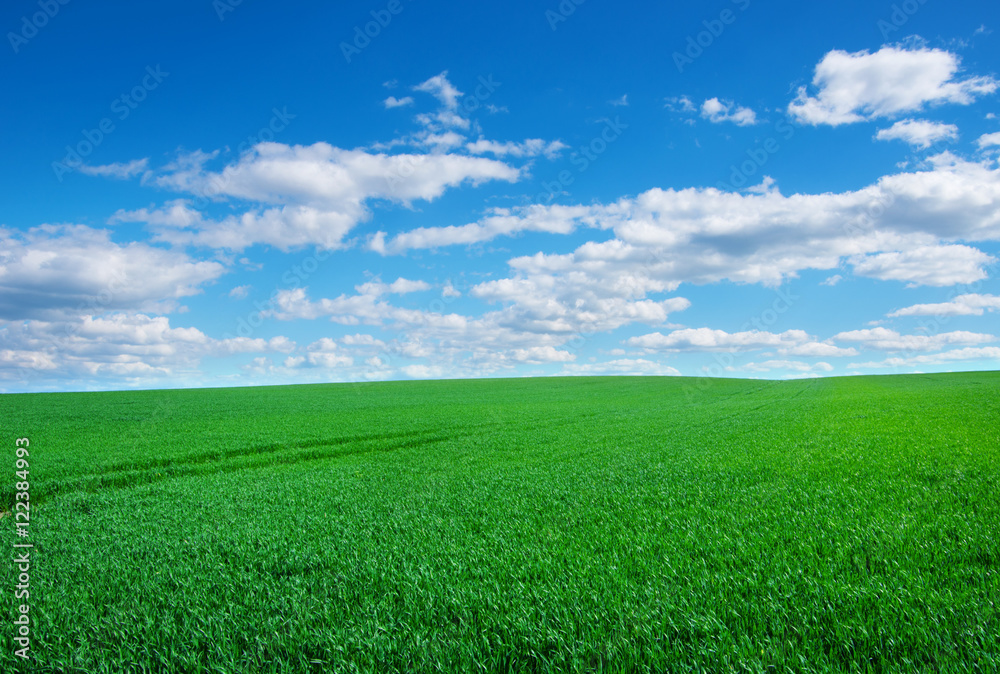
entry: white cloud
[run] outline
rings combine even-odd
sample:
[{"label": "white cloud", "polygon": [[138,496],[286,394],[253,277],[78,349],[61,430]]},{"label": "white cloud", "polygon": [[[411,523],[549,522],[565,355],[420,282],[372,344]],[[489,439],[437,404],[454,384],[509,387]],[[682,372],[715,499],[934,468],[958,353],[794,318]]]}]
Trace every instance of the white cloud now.
[{"label": "white cloud", "polygon": [[409,96],[398,98],[394,96],[390,96],[383,101],[386,108],[389,109],[400,107],[410,106],[414,103],[414,99]]},{"label": "white cloud", "polygon": [[932,364],[940,364],[958,361],[973,361],[978,360],[1000,362],[1000,347],[968,347],[935,354],[913,356],[904,358],[900,357],[894,357],[875,362],[852,363],[848,367],[858,369],[876,369],[910,367]]},{"label": "white cloud", "polygon": [[231,297],[235,299],[243,299],[247,297],[250,289],[251,289],[251,285],[243,285],[232,288],[228,294],[230,298]]},{"label": "white cloud", "polygon": [[489,215],[477,222],[464,225],[452,226],[419,228],[403,232],[387,242],[385,233],[379,231],[368,245],[371,249],[384,254],[397,254],[413,249],[423,249],[454,245],[467,245],[487,241],[502,235],[510,235],[525,231],[536,231],[563,234],[568,234],[576,228],[578,219],[587,219],[591,214],[589,207],[546,206],[535,205],[519,209],[493,208]]},{"label": "white cloud", "polygon": [[684,95],[677,97],[673,97],[665,99],[665,107],[672,112],[682,112],[691,113],[696,111],[697,109],[690,97]]},{"label": "white cloud", "polygon": [[469,152],[476,155],[490,153],[498,157],[508,156],[519,157],[532,157],[543,155],[550,160],[558,157],[561,151],[569,147],[560,141],[545,141],[541,139],[528,139],[520,143],[509,141],[502,143],[481,138],[475,142],[466,143],[466,148]]},{"label": "white cloud", "polygon": [[147,157],[125,163],[114,163],[106,165],[93,166],[81,165],[77,167],[80,172],[87,175],[113,178],[118,179],[128,179],[147,170],[148,161]]},{"label": "white cloud", "polygon": [[422,364],[414,364],[401,367],[401,370],[405,375],[413,379],[426,379],[439,378],[444,375],[444,370],[439,367],[435,367]]},{"label": "white cloud", "polygon": [[629,104],[628,99],[628,95],[624,94],[621,98],[613,100],[609,102],[612,106],[621,107],[627,107]]},{"label": "white cloud", "polygon": [[984,134],[977,139],[977,143],[980,149],[989,147],[1000,146],[1000,132],[993,132],[995,133]]},{"label": "white cloud", "polygon": [[8,323],[0,329],[0,337],[7,348],[0,353],[0,379],[27,379],[42,370],[42,375],[76,378],[108,377],[117,379],[141,376],[165,377],[190,372],[206,357],[222,357],[238,354],[276,352],[289,353],[295,349],[295,343],[284,336],[268,340],[243,337],[212,339],[196,328],[171,327],[168,317],[120,312],[103,316],[85,316],[62,321],[33,320]]},{"label": "white cloud", "polygon": [[498,160],[454,154],[374,154],[359,150],[343,150],[322,142],[307,146],[290,146],[277,143],[262,143],[217,173],[204,170],[207,155],[189,156],[155,179],[161,186],[215,198],[245,199],[264,206],[213,222],[190,208],[187,201],[175,201],[158,210],[118,211],[113,220],[120,222],[144,222],[157,228],[158,239],[179,245],[195,245],[240,250],[260,242],[284,250],[312,244],[328,249],[341,248],[350,229],[369,217],[368,200],[384,199],[407,205],[416,200],[432,201],[449,189],[465,184],[477,185],[494,180],[513,182],[521,178],[521,171]]},{"label": "white cloud", "polygon": [[759,363],[751,362],[739,368],[726,368],[732,371],[741,370],[753,372],[769,372],[775,370],[781,370],[790,371],[798,373],[807,373],[830,372],[834,370],[833,366],[828,363],[820,361],[812,364],[801,361],[779,360],[769,360]]},{"label": "white cloud", "polygon": [[608,361],[589,363],[576,363],[565,365],[562,370],[561,374],[582,376],[595,375],[647,376],[677,376],[681,374],[676,368],[660,363],[646,359],[635,359],[623,358]]},{"label": "white cloud", "polygon": [[888,128],[879,130],[876,135],[877,140],[901,140],[917,148],[924,149],[941,140],[955,140],[958,136],[958,128],[954,125],[924,120],[906,119],[897,122]]},{"label": "white cloud", "polygon": [[462,94],[447,78],[447,70],[413,87],[414,90],[431,94],[439,100],[446,109],[454,109],[458,107],[458,99]]},{"label": "white cloud", "polygon": [[658,332],[630,338],[625,341],[627,345],[660,352],[689,351],[744,351],[764,348],[781,347],[791,347],[811,342],[812,338],[803,330],[790,330],[780,333],[754,330],[731,333],[722,330],[707,328],[686,328],[673,331],[666,335]]},{"label": "white cloud", "polygon": [[971,103],[976,97],[994,92],[999,84],[993,77],[981,76],[962,79],[957,77],[960,70],[960,58],[955,54],[939,49],[918,48],[910,49],[898,46],[886,46],[874,53],[863,51],[851,53],[839,50],[829,51],[817,65],[812,83],[819,93],[810,97],[806,87],[800,87],[797,97],[788,107],[789,113],[803,123],[837,125],[919,111],[930,105],[949,103],[965,105]]},{"label": "white cloud", "polygon": [[509,354],[512,361],[519,363],[528,363],[537,364],[553,362],[569,362],[575,360],[576,356],[574,354],[564,350],[559,350],[552,346],[536,346],[527,348],[515,349]]},{"label": "white cloud", "polygon": [[987,311],[992,312],[1000,309],[1000,296],[975,294],[964,294],[955,297],[947,303],[919,304],[897,310],[888,314],[888,317],[921,316],[939,316],[982,315]]},{"label": "white cloud", "polygon": [[342,352],[342,348],[333,340],[329,338],[323,338],[307,346],[305,361],[300,365],[333,369],[337,369],[350,367],[354,365],[354,359],[349,355]]},{"label": "white cloud", "polygon": [[386,284],[379,281],[374,281],[359,285],[355,287],[360,294],[378,296],[386,294],[404,294],[428,290],[433,286],[423,281],[415,280],[411,280],[400,277],[391,284]]},{"label": "white cloud", "polygon": [[701,116],[713,123],[732,122],[739,126],[756,125],[756,116],[753,110],[746,107],[738,106],[731,101],[721,101],[714,97],[704,101],[701,107]]},{"label": "white cloud", "polygon": [[74,316],[124,310],[165,312],[176,310],[179,299],[200,293],[202,285],[212,282],[224,273],[224,267],[216,262],[194,260],[182,252],[164,249],[136,242],[118,244],[111,240],[112,231],[76,225],[55,226],[47,225],[34,228],[25,233],[0,228],[0,319],[44,318],[50,320]]},{"label": "white cloud", "polygon": [[778,353],[782,355],[806,357],[835,357],[854,356],[858,354],[857,350],[852,347],[845,348],[836,346],[827,342],[810,342],[789,347],[783,347],[778,349]]},{"label": "white cloud", "polygon": [[928,335],[902,335],[896,331],[881,327],[874,328],[842,332],[832,337],[834,341],[857,343],[865,348],[891,352],[902,351],[932,351],[955,345],[973,345],[998,341],[995,335],[958,331]]},{"label": "white cloud", "polygon": [[987,274],[983,267],[996,259],[979,250],[965,245],[937,245],[919,247],[907,251],[882,253],[851,258],[855,274],[886,280],[906,281],[910,287],[917,285],[944,286],[978,281],[986,278]]},{"label": "white cloud", "polygon": [[840,193],[782,195],[776,188],[760,193],[723,192],[713,188],[655,189],[610,204],[534,206],[493,210],[477,222],[461,225],[417,228],[390,238],[379,232],[368,245],[383,254],[398,254],[413,249],[472,244],[531,231],[567,234],[582,228],[613,231],[614,238],[583,244],[572,253],[554,254],[539,253],[510,260],[511,269],[522,274],[591,274],[607,279],[626,278],[672,290],[681,282],[712,283],[726,279],[737,282],[775,285],[805,269],[832,270],[851,262],[862,275],[929,285],[946,285],[983,279],[990,256],[966,244],[951,243],[1000,240],[1000,172],[987,164],[963,161],[946,152],[931,158],[927,169],[886,176],[866,188]]},{"label": "white cloud", "polygon": [[836,274],[829,277],[820,283],[820,285],[829,286],[836,286],[844,278],[840,275]]}]

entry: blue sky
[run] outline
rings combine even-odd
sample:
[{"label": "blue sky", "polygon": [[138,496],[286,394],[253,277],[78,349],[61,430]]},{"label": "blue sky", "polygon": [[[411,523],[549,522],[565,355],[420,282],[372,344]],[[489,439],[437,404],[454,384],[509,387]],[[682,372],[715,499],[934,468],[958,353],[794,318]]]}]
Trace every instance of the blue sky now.
[{"label": "blue sky", "polygon": [[607,374],[694,375],[773,378],[990,369],[1000,364],[1000,48],[996,8],[981,2],[767,3],[752,0],[682,3],[573,1],[449,4],[427,0],[333,3],[208,0],[147,3],[15,0],[3,6],[0,196],[0,391],[86,390],[429,378]]}]

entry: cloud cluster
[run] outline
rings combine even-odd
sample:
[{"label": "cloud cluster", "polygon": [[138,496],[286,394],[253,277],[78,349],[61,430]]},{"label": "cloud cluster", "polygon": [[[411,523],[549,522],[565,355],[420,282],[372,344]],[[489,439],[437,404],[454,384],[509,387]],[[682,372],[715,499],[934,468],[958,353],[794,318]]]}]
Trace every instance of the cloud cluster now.
[{"label": "cloud cluster", "polygon": [[810,95],[806,87],[800,87],[796,98],[788,107],[789,113],[800,122],[813,125],[826,124],[833,126],[920,111],[929,106],[948,103],[966,105],[976,98],[997,91],[998,81],[988,76],[960,78],[960,59],[956,54],[940,49],[885,46],[876,52],[862,51],[851,53],[840,50],[829,51],[816,66],[812,84],[817,93]]},{"label": "cloud cluster", "polygon": [[757,123],[755,112],[749,108],[737,105],[731,101],[722,101],[714,97],[704,101],[701,107],[701,116],[713,123],[731,122],[739,126],[749,126]]},{"label": "cloud cluster", "polygon": [[876,135],[876,140],[901,140],[918,149],[927,149],[934,143],[944,140],[955,140],[958,136],[958,129],[956,125],[924,120],[906,119],[894,123],[891,127],[879,130]]},{"label": "cloud cluster", "polygon": [[194,260],[179,250],[169,250],[138,242],[115,243],[110,230],[90,228],[82,225],[45,225],[21,232],[0,228],[0,320],[15,320],[32,318],[54,320],[121,310],[167,312],[176,310],[182,298],[200,293],[203,285],[212,282],[226,272],[219,262]]},{"label": "cloud cluster", "polygon": [[0,339],[4,346],[0,353],[0,380],[19,381],[33,375],[79,381],[107,377],[128,379],[133,377],[158,378],[188,373],[196,369],[203,358],[260,352],[290,353],[297,347],[292,340],[278,336],[269,340],[244,338],[214,339],[195,328],[171,327],[168,317],[119,312],[101,316],[85,316],[59,321],[34,320],[5,323],[0,328]]},{"label": "cloud cluster", "polygon": [[682,283],[712,283],[724,280],[775,285],[805,269],[834,269],[848,262],[858,275],[916,285],[943,286],[980,280],[993,257],[970,245],[955,241],[1000,241],[1000,171],[986,163],[968,162],[946,153],[935,157],[925,170],[890,175],[863,189],[839,193],[782,195],[775,187],[748,193],[723,192],[714,188],[655,189],[610,204],[534,206],[496,210],[477,222],[454,226],[418,228],[389,238],[380,232],[369,246],[386,255],[416,249],[471,244],[532,231],[567,234],[583,228],[611,231],[615,238],[582,244],[573,253],[524,256],[512,259],[509,266],[521,276],[589,275],[608,283],[627,283],[647,289],[674,289]]},{"label": "cloud cluster", "polygon": [[955,297],[949,301],[944,303],[917,304],[889,313],[887,317],[922,316],[980,316],[987,312],[1000,311],[1000,296],[977,294],[964,294]]}]

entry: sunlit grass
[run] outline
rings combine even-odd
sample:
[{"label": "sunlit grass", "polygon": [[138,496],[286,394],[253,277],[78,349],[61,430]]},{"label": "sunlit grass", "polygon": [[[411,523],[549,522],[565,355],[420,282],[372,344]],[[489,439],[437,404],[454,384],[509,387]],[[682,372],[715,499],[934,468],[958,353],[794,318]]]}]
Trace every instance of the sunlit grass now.
[{"label": "sunlit grass", "polygon": [[[995,671],[1000,667],[998,552],[1000,548],[1000,374],[971,373],[783,382],[716,380],[702,386],[681,378],[593,378],[428,382],[151,392],[2,396],[0,408],[11,467],[15,437],[30,436],[33,511],[32,650],[39,671],[529,671]],[[10,629],[5,628],[0,670],[16,669]],[[14,497],[12,467],[0,490],[7,510]],[[8,615],[14,615],[13,582],[2,589]],[[4,518],[0,539],[9,551],[14,529]]]}]

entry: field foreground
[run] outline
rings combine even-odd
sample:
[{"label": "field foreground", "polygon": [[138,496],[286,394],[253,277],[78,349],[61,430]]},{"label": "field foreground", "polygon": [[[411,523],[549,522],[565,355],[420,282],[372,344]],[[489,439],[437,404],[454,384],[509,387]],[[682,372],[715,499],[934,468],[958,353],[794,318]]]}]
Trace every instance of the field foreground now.
[{"label": "field foreground", "polygon": [[[776,382],[669,378],[584,378],[412,382],[232,389],[0,396],[5,477],[0,486],[4,512],[15,502],[15,437],[30,437],[31,661],[15,658],[11,621],[4,620],[0,671],[175,672],[364,671],[998,671],[1000,661],[1000,372]],[[15,616],[16,569],[8,561],[2,589],[5,615]],[[0,542],[8,552],[17,541],[10,516],[0,519]]]}]

